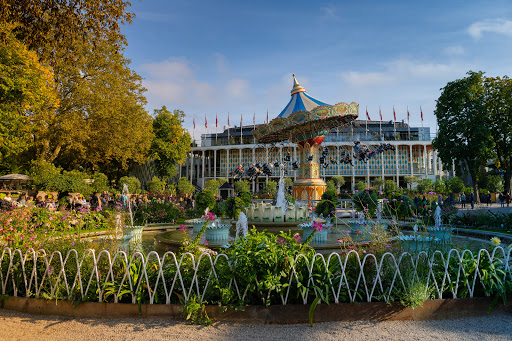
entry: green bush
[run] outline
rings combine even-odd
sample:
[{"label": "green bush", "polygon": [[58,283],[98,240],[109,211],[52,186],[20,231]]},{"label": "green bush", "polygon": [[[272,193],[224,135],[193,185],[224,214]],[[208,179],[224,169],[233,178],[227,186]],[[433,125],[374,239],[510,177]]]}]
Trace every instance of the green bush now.
[{"label": "green bush", "polygon": [[268,182],[264,184],[263,192],[267,194],[272,197],[276,196],[277,194],[277,182],[275,181],[268,181]]},{"label": "green bush", "polygon": [[434,189],[435,184],[433,180],[432,179],[424,178],[419,180],[418,179],[416,190],[420,193],[425,193],[432,192]]},{"label": "green bush", "polygon": [[504,190],[504,186],[502,177],[497,175],[488,175],[486,179],[486,186],[488,190],[492,193],[502,193]]},{"label": "green bush", "polygon": [[213,193],[218,195],[219,193],[220,182],[217,180],[214,179],[210,179],[205,182],[205,188]]},{"label": "green bush", "polygon": [[322,194],[321,199],[322,200],[328,200],[334,202],[336,202],[337,197],[336,190],[330,189],[331,190],[327,190]]},{"label": "green bush", "polygon": [[228,209],[228,204],[225,199],[220,201],[216,202],[213,209],[212,208],[212,213],[219,217],[224,217],[227,215]]},{"label": "green bush", "polygon": [[109,181],[107,176],[103,173],[99,172],[95,172],[91,177],[93,181],[91,185],[90,184],[92,193],[101,193],[109,189]]},{"label": "green bush", "polygon": [[250,193],[250,185],[248,181],[246,180],[239,180],[234,183],[234,189],[237,194],[242,193]]},{"label": "green bush", "polygon": [[335,206],[334,202],[329,200],[321,200],[317,205],[315,209],[315,212],[317,216],[323,215],[322,216],[324,217],[333,216],[336,209]]},{"label": "green bush", "polygon": [[362,181],[360,181],[355,184],[355,190],[360,191],[364,191],[367,187],[366,183]]},{"label": "green bush", "polygon": [[374,190],[368,191],[364,190],[357,193],[353,196],[353,201],[357,210],[362,212],[365,208],[366,209],[373,214],[378,205],[378,201],[376,193]]},{"label": "green bush", "polygon": [[334,181],[333,180],[329,180],[326,182],[327,186],[327,191],[332,191],[336,192],[337,189]]},{"label": "green bush", "polygon": [[246,192],[242,192],[241,194],[240,192],[238,196],[242,199],[242,200],[244,208],[245,208],[249,207],[252,201],[252,199],[250,193]]},{"label": "green bush", "polygon": [[398,189],[397,183],[395,181],[391,180],[386,180],[384,183],[384,191],[388,194],[394,192],[396,192]]},{"label": "green bush", "polygon": [[226,209],[226,215],[232,219],[233,219],[237,220],[240,213],[244,208],[244,204],[242,199],[239,197],[229,197],[226,201],[227,208]]},{"label": "green bush", "polygon": [[459,177],[454,177],[446,180],[446,184],[448,188],[448,190],[452,193],[459,193],[463,191],[465,187],[463,180]]},{"label": "green bush", "polygon": [[187,194],[191,194],[193,193],[195,189],[193,185],[184,177],[183,177],[178,180],[178,183],[176,187],[178,194],[182,196]]},{"label": "green bush", "polygon": [[124,184],[127,184],[129,193],[132,194],[136,193],[140,193],[141,188],[141,184],[138,178],[137,178],[133,176],[124,176],[119,179],[118,184],[118,190],[121,191],[123,190]]},{"label": "green bush", "polygon": [[151,181],[148,182],[148,190],[154,192],[161,192],[165,190],[165,182],[161,181],[158,177],[154,176]]},{"label": "green bush", "polygon": [[214,194],[209,190],[205,189],[197,194],[195,200],[196,207],[200,212],[204,212],[208,206],[210,211],[211,210],[213,209],[216,201],[215,198]]}]

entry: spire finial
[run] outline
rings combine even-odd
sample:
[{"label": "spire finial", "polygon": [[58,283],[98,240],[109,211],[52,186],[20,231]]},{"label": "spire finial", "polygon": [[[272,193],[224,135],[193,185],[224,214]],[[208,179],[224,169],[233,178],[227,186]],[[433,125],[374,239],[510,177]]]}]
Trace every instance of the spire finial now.
[{"label": "spire finial", "polygon": [[293,78],[294,82],[293,87],[291,91],[291,95],[293,96],[295,94],[300,92],[304,92],[306,91],[298,82],[295,77],[295,74],[293,74]]}]

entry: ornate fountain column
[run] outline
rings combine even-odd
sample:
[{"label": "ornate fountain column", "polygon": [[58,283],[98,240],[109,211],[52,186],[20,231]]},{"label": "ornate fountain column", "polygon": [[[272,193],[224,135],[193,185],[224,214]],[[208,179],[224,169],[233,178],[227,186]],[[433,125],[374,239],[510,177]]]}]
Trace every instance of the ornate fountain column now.
[{"label": "ornate fountain column", "polygon": [[[297,180],[293,185],[292,190],[293,196],[298,200],[320,200],[321,196],[326,190],[326,184],[320,177],[320,166],[318,162],[321,148],[321,143],[325,137],[321,136],[303,141],[297,142],[299,149],[300,165],[297,176]],[[313,160],[309,160],[311,155]]]}]

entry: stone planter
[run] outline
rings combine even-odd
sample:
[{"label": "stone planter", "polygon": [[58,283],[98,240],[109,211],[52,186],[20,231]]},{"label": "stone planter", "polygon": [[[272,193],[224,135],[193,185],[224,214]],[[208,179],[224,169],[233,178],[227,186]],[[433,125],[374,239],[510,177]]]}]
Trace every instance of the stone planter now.
[{"label": "stone planter", "polygon": [[[313,237],[311,241],[314,242],[326,242],[327,240],[328,229],[324,227],[321,231],[317,231],[315,235]],[[313,228],[311,227],[302,227],[303,233],[303,240],[307,239],[313,232]]]},{"label": "stone planter", "polygon": [[205,233],[205,237],[207,241],[221,241],[228,240],[229,238],[229,233],[231,225],[229,224],[220,224],[217,226],[211,226],[209,225]]}]

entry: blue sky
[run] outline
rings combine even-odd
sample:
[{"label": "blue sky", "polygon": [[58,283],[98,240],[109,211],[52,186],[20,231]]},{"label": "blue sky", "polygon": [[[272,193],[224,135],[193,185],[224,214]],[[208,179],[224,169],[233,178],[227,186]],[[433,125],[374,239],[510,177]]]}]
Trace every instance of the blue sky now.
[{"label": "blue sky", "polygon": [[490,76],[511,76],[512,57],[512,3],[508,1],[350,1],[182,1],[144,0],[133,2],[131,9],[136,15],[133,24],[122,29],[129,43],[124,55],[132,60],[132,66],[144,79],[149,112],[164,105],[171,109],[182,109],[187,115],[185,127],[191,129],[194,115],[196,123],[195,137],[204,132],[204,116],[208,118],[208,132],[215,132],[215,114],[219,119],[219,132],[226,123],[229,111],[231,125],[239,125],[241,113],[245,124],[251,124],[255,112],[257,124],[265,121],[267,109],[270,119],[276,117],[289,101],[293,74],[310,95],[330,104],[355,101],[360,104],[360,118],[364,119],[366,106],[372,120],[377,120],[380,105],[384,120],[392,120],[394,105],[398,120],[407,119],[407,106],[411,114],[411,126],[421,126],[420,105],[423,110],[425,126],[435,127],[434,107],[441,90],[447,82],[464,77],[467,70],[483,71]]}]

